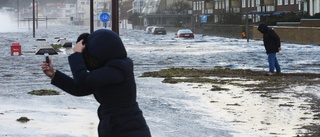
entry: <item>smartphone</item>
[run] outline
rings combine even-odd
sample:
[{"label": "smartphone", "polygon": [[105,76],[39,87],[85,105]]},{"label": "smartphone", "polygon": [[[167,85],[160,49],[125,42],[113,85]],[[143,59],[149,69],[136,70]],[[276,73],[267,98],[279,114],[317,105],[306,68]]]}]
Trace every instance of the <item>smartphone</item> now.
[{"label": "smartphone", "polygon": [[45,54],[46,63],[49,65],[49,55],[50,54],[46,53]]}]

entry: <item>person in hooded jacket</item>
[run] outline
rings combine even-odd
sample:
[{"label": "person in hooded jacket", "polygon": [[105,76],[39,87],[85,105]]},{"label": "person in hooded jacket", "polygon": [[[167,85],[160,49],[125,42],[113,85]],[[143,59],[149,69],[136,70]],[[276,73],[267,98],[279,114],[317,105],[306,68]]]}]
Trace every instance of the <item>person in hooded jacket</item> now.
[{"label": "person in hooded jacket", "polygon": [[268,56],[269,68],[269,72],[265,75],[269,76],[274,75],[274,70],[276,67],[276,73],[281,73],[281,69],[278,61],[276,55],[276,53],[280,51],[281,49],[281,43],[280,38],[275,31],[269,28],[266,24],[263,23],[258,26],[258,30],[263,34],[263,41],[266,52]]},{"label": "person in hooded jacket", "polygon": [[80,35],[74,48],[74,53],[69,56],[68,59],[73,78],[57,70],[56,71],[50,59],[48,64],[44,60],[41,65],[42,70],[47,76],[51,78],[51,83],[68,93],[75,96],[85,96],[93,94],[95,98],[100,104],[97,112],[99,118],[98,133],[99,137],[151,137],[151,134],[146,122],[136,100],[136,87],[133,70],[133,61],[127,57],[127,52],[119,36],[111,30],[103,29],[99,29],[90,34],[84,33]]}]

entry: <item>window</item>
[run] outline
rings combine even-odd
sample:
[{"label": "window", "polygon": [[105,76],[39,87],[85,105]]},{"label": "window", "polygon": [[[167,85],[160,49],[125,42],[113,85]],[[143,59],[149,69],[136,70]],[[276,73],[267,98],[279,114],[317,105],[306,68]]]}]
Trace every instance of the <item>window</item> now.
[{"label": "window", "polygon": [[256,0],[256,6],[260,6],[260,0]]},{"label": "window", "polygon": [[246,1],[244,0],[242,0],[242,7],[246,7]]},{"label": "window", "polygon": [[293,5],[294,5],[294,0],[290,0],[290,4]]},{"label": "window", "polygon": [[284,0],[278,0],[278,4],[276,5],[282,5],[283,1]]},{"label": "window", "polygon": [[288,0],[285,0],[285,5],[288,5],[289,1],[288,3]]},{"label": "window", "polygon": [[255,2],[254,4],[255,0],[251,0],[251,7],[255,7]]},{"label": "window", "polygon": [[221,9],[225,9],[225,3],[224,2],[220,3],[222,4]]},{"label": "window", "polygon": [[228,4],[230,4],[229,1],[230,0],[226,0],[225,7],[226,12],[229,13],[230,11],[230,5]]},{"label": "window", "polygon": [[202,3],[202,9],[205,9],[205,5],[204,1],[200,2]]},{"label": "window", "polygon": [[219,2],[215,2],[215,9],[219,9]]},{"label": "window", "polygon": [[261,7],[257,7],[257,12],[261,12]]}]

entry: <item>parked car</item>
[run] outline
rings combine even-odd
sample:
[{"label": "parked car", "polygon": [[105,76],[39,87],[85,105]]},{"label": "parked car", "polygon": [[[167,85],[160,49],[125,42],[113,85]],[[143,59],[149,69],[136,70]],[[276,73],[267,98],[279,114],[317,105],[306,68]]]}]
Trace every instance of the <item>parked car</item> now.
[{"label": "parked car", "polygon": [[163,27],[153,27],[152,32],[152,34],[157,35],[157,34],[162,35],[166,35],[166,29]]},{"label": "parked car", "polygon": [[152,29],[156,26],[149,26],[146,28],[146,32],[147,34],[151,34],[152,33]]},{"label": "parked car", "polygon": [[194,32],[193,34],[192,30],[188,29],[181,29],[177,31],[176,36],[178,38],[194,38]]}]

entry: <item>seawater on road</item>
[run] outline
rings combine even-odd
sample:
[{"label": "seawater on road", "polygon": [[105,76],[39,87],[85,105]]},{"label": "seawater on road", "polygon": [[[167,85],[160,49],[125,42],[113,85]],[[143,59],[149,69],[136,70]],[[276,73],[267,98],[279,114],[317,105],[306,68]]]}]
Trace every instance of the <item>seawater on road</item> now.
[{"label": "seawater on road", "polygon": [[[273,119],[274,115],[282,115],[287,113],[291,115],[296,111],[278,111],[274,114],[268,113],[255,113],[251,110],[248,117],[238,115],[234,116],[224,107],[212,105],[201,93],[208,90],[204,88],[193,89],[194,85],[178,85],[164,84],[160,78],[140,78],[139,76],[144,72],[154,71],[169,67],[206,68],[223,67],[237,69],[267,70],[267,56],[261,41],[252,39],[249,43],[242,39],[237,39],[196,35],[196,39],[190,40],[178,39],[174,38],[174,32],[166,35],[153,35],[137,30],[121,30],[120,35],[128,51],[128,56],[134,60],[139,103],[143,111],[154,137],[169,137],[186,136],[190,137],[241,136],[284,136],[293,135],[298,131],[287,129],[283,132],[275,130],[278,126],[263,124],[259,121],[251,120],[252,124],[260,123],[257,129],[241,123],[233,123],[237,117],[250,121],[250,117],[254,117],[258,114],[265,115],[263,118]],[[19,30],[19,32],[0,32],[0,78],[0,109],[1,131],[0,135],[15,136],[96,136],[96,127],[98,123],[96,114],[97,104],[92,96],[77,98],[65,93],[51,85],[49,79],[43,75],[40,69],[40,64],[45,56],[36,56],[33,52],[37,43],[30,30]],[[320,65],[319,61],[320,47],[315,45],[305,45],[282,43],[282,51],[277,55],[283,72],[288,73],[292,72],[319,73]],[[47,38],[47,44],[56,42],[55,37],[66,38],[74,43],[78,35],[84,32],[88,32],[89,28],[73,26],[55,26],[47,29],[40,27],[36,33],[36,38]],[[50,56],[56,68],[71,75],[67,60],[67,56],[72,53],[72,49],[63,49],[58,55]],[[39,97],[27,94],[27,92],[38,89],[52,89],[60,91],[63,95]],[[12,42],[21,42],[23,56],[10,56],[10,46]],[[15,120],[22,116],[26,116],[33,120],[27,123],[19,123]],[[219,98],[226,101],[231,99],[222,94]],[[261,103],[270,102],[252,98],[252,101],[256,101]],[[274,131],[278,131],[276,135],[270,134]],[[250,94],[246,94],[248,100],[250,100]],[[240,88],[234,88],[235,93]],[[239,110],[232,112],[241,112],[241,107]],[[243,111],[250,110],[243,107]]]}]

